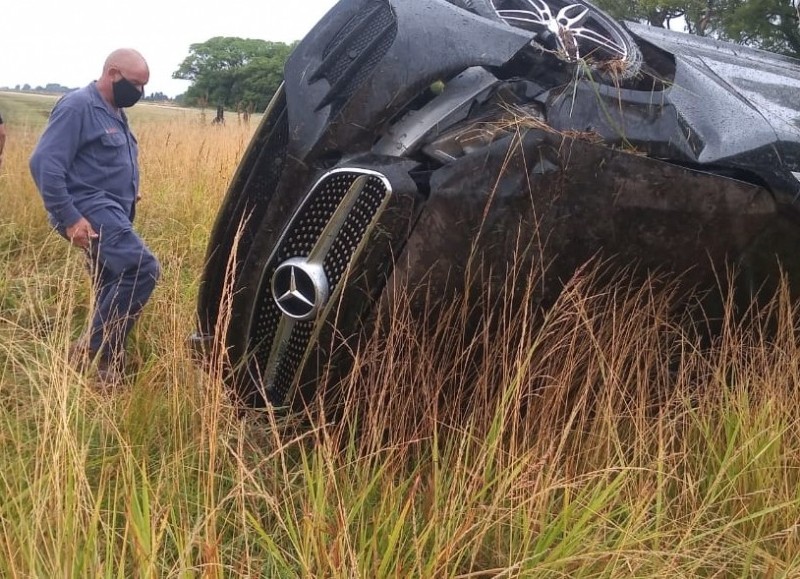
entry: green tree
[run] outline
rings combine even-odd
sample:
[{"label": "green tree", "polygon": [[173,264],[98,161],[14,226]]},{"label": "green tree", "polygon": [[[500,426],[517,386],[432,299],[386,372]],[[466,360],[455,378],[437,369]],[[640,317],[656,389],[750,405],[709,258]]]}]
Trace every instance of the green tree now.
[{"label": "green tree", "polygon": [[709,4],[708,0],[596,0],[596,4],[617,18],[636,21],[646,23],[656,27],[669,28],[672,21],[682,18],[687,20],[692,15],[700,11],[704,5]]},{"label": "green tree", "polygon": [[726,0],[724,10],[718,14],[726,38],[737,42],[800,58],[800,2],[796,0]]},{"label": "green tree", "polygon": [[800,0],[594,0],[599,6],[618,18],[647,23],[654,26],[665,27],[681,22],[687,32],[728,40],[800,58]]},{"label": "green tree", "polygon": [[227,108],[250,107],[254,110],[263,110],[280,84],[283,76],[283,67],[294,45],[257,39],[244,39],[236,37],[214,37],[202,43],[190,45],[190,53],[173,74],[173,78],[192,81],[184,96],[186,104],[204,104],[221,105]]}]

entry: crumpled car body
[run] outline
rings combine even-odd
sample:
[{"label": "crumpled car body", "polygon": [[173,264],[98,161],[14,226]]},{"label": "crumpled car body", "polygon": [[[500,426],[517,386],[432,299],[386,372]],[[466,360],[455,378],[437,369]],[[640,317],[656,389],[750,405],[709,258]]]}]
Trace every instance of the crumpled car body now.
[{"label": "crumpled car body", "polygon": [[396,288],[426,285],[444,300],[455,291],[478,259],[484,283],[503,282],[510,267],[540,267],[544,273],[535,298],[546,307],[580,266],[600,254],[621,265],[681,272],[691,283],[706,283],[729,262],[745,267],[755,284],[779,270],[773,265],[796,260],[800,156],[800,66],[794,59],[711,40],[613,20],[590,3],[538,0],[340,0],[297,47],[285,65],[285,76],[234,176],[212,232],[198,302],[198,330],[192,341],[200,352],[226,351],[230,384],[244,404],[292,405],[313,395],[322,368],[333,363],[345,370],[352,337],[365,334]]}]

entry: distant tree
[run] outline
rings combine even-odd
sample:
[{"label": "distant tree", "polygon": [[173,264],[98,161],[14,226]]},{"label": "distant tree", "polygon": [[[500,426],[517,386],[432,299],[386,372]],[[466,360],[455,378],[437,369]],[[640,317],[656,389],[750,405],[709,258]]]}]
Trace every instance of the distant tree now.
[{"label": "distant tree", "polygon": [[685,32],[727,40],[800,58],[800,0],[595,0],[596,4],[617,18],[639,22],[666,28],[678,22],[682,22]]},{"label": "distant tree", "polygon": [[23,85],[22,90],[25,91],[29,91],[31,90],[31,86],[27,83]]},{"label": "distant tree", "polygon": [[724,10],[719,11],[719,18],[725,37],[736,42],[800,58],[800,0],[725,0]]},{"label": "distant tree", "polygon": [[167,101],[172,100],[168,96],[161,92],[157,92],[146,94],[146,96],[142,99],[146,101],[159,102]]},{"label": "distant tree", "polygon": [[597,4],[617,18],[631,20],[649,24],[653,26],[668,28],[678,22],[683,24],[685,32],[727,40],[800,58],[800,0],[594,0]]},{"label": "distant tree", "polygon": [[48,83],[43,90],[50,93],[65,93],[70,91],[74,89],[67,87],[62,85],[58,83]]},{"label": "distant tree", "polygon": [[596,0],[597,5],[604,9],[617,18],[641,22],[663,28],[669,28],[672,21],[681,18],[687,18],[689,14],[695,12],[703,5],[715,0]]},{"label": "distant tree", "polygon": [[205,42],[191,45],[189,55],[173,74],[173,78],[192,81],[185,94],[186,104],[198,105],[202,102],[218,103],[229,109],[235,109],[238,103],[244,101],[250,103],[258,110],[263,110],[280,84],[283,74],[283,67],[294,46],[279,42],[233,37],[214,37]]}]

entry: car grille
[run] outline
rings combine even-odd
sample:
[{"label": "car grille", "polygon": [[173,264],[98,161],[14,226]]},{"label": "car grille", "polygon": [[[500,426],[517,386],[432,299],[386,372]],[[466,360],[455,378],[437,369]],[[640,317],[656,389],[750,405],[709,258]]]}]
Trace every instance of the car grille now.
[{"label": "car grille", "polygon": [[328,284],[331,303],[340,291],[345,273],[367,238],[370,228],[376,221],[390,197],[391,188],[387,179],[378,173],[360,169],[336,169],[323,176],[313,187],[285,229],[275,249],[264,267],[248,331],[251,354],[248,367],[252,380],[264,387],[267,397],[274,403],[282,404],[289,397],[293,383],[313,342],[317,324],[326,317],[324,305],[317,320],[295,320],[283,314],[272,294],[271,281],[276,269],[288,259],[303,258],[322,265]]},{"label": "car grille", "polygon": [[364,9],[348,21],[339,33],[329,44],[323,52],[322,62],[308,79],[312,83],[325,78],[331,88],[321,101],[316,110],[320,110],[331,103],[333,114],[337,113],[365,80],[390,48],[396,36],[397,30],[397,23],[389,5],[385,0],[374,0],[367,3]]}]

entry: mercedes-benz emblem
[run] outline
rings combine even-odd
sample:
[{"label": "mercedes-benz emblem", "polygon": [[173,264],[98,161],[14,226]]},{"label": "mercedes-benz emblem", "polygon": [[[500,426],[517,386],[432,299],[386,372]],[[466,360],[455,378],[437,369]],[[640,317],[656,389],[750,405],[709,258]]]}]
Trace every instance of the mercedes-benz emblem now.
[{"label": "mercedes-benz emblem", "polygon": [[273,297],[279,309],[287,316],[296,320],[307,320],[313,318],[328,299],[328,283],[327,278],[321,265],[310,263],[303,258],[291,258],[278,266],[273,274],[271,283]]}]

